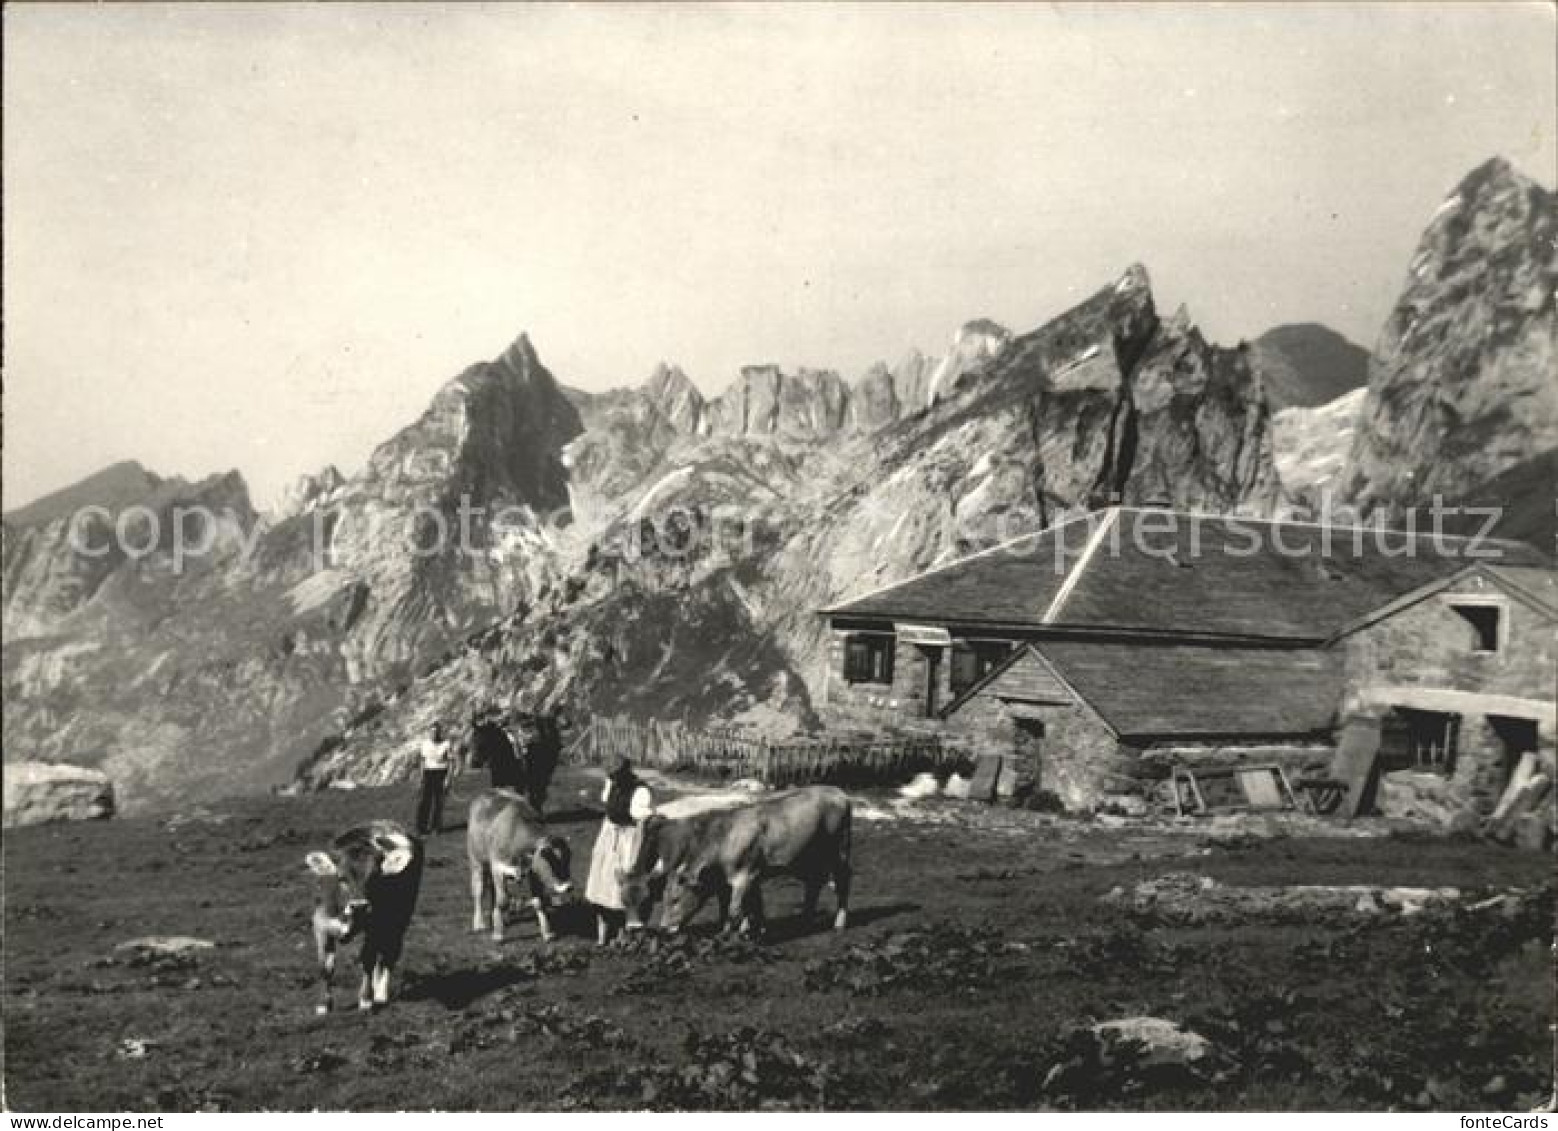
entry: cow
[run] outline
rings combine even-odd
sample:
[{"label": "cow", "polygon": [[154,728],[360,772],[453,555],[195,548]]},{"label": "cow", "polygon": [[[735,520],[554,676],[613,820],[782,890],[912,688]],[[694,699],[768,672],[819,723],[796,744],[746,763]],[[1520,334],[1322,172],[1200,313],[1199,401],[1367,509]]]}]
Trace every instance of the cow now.
[{"label": "cow", "polygon": [[664,898],[663,923],[673,933],[688,923],[712,894],[718,900],[720,927],[728,929],[746,924],[759,934],[764,924],[760,880],[779,873],[798,877],[804,885],[803,915],[808,922],[815,916],[820,888],[831,880],[837,902],[834,929],[845,928],[851,882],[852,806],[844,792],[831,786],[812,786],[776,794],[746,806],[701,812],[676,821],[652,816],[646,823],[642,845],[632,869],[618,874],[631,926],[640,926],[656,896]]},{"label": "cow", "polygon": [[338,949],[360,935],[362,977],[358,998],[358,1008],[365,1010],[388,1004],[392,972],[401,956],[404,938],[417,903],[425,856],[420,841],[395,822],[380,820],[351,828],[334,839],[328,850],[307,853],[306,864],[320,883],[311,922],[322,979],[323,999],[315,1011],[324,1015],[333,1009],[333,983]]},{"label": "cow", "polygon": [[467,826],[467,850],[473,906],[473,931],[488,930],[488,916],[493,940],[500,943],[504,936],[504,910],[509,901],[509,883],[523,884],[521,899],[535,910],[541,938],[549,942],[553,936],[546,910],[560,897],[569,896],[573,889],[570,877],[570,849],[564,838],[547,834],[546,826],[526,799],[511,789],[488,789],[471,801]]}]

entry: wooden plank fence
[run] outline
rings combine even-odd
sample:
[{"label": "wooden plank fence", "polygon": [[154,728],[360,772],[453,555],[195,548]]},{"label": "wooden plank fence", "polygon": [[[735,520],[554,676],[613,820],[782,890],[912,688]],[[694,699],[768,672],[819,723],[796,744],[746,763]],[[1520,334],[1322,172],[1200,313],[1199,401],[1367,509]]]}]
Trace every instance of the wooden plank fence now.
[{"label": "wooden plank fence", "polygon": [[640,767],[714,780],[757,779],[774,788],[819,783],[854,787],[903,784],[922,771],[943,775],[960,769],[966,772],[972,761],[966,752],[929,735],[877,739],[767,740],[727,729],[694,730],[679,722],[596,716],[567,754],[570,761],[604,766],[624,756]]}]

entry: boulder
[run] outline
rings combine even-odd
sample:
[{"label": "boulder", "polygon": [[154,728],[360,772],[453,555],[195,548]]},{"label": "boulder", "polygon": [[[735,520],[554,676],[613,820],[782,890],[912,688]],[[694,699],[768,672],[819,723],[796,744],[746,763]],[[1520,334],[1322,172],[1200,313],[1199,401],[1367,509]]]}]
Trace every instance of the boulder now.
[{"label": "boulder", "polygon": [[1145,1086],[1203,1080],[1213,1074],[1220,1058],[1214,1045],[1207,1038],[1172,1021],[1152,1016],[1133,1016],[1080,1027],[1069,1033],[1063,1053],[1049,1068],[1044,1079],[1044,1090],[1051,1093],[1138,1090]]},{"label": "boulder", "polygon": [[214,948],[216,944],[212,941],[191,936],[143,936],[120,943],[114,949],[119,952],[132,952],[150,957],[180,957],[193,953]]},{"label": "boulder", "polygon": [[115,811],[114,787],[107,775],[97,770],[72,765],[34,762],[7,763],[4,772],[3,799],[3,824],[7,828],[55,821],[111,818]]},{"label": "boulder", "polygon": [[928,773],[919,773],[910,782],[899,789],[899,794],[902,799],[912,802],[936,796],[939,791],[939,784],[934,774]]},{"label": "boulder", "polygon": [[1121,1051],[1129,1048],[1135,1062],[1144,1067],[1193,1066],[1203,1062],[1211,1055],[1213,1046],[1206,1038],[1171,1021],[1155,1017],[1146,1016],[1120,1019],[1093,1025],[1091,1032],[1099,1042],[1104,1065],[1122,1061]]}]

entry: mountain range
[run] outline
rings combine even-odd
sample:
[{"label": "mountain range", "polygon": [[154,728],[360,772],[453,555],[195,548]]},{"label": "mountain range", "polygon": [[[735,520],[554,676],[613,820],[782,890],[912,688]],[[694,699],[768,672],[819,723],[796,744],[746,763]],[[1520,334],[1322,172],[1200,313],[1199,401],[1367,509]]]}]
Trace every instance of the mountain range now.
[{"label": "mountain range", "polygon": [[[1497,159],[1473,170],[1429,223],[1403,292],[1372,356],[1318,325],[1279,327],[1249,345],[1209,343],[1185,308],[1161,315],[1145,268],[1134,265],[1075,307],[1021,333],[978,318],[957,329],[944,353],[877,363],[849,381],[835,371],[751,364],[713,398],[669,360],[631,387],[589,393],[561,385],[527,337],[449,380],[418,419],[379,446],[355,475],[329,467],[299,479],[272,514],[257,513],[236,471],[191,484],[124,463],[4,516],[5,757],[101,764],[132,810],[282,783],[381,782],[405,773],[412,744],[434,717],[458,722],[491,701],[724,722],[772,734],[819,728],[825,644],[815,609],[1096,505],[1120,502],[1266,514],[1324,487],[1394,513],[1426,504],[1434,493],[1511,504],[1516,533],[1551,543],[1553,451],[1558,448],[1558,376],[1553,368],[1554,196]],[[155,517],[138,553],[83,554],[69,524],[88,503],[106,510],[77,532],[105,542],[114,517],[139,504]],[[214,516],[189,553],[173,535],[181,510],[198,505]],[[1546,508],[1529,504],[1546,475]]]}]

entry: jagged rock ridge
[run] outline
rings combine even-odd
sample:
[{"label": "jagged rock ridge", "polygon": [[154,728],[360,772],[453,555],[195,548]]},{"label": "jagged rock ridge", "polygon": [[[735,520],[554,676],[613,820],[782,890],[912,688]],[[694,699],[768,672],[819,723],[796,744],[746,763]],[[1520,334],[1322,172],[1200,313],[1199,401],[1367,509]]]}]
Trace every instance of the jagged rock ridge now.
[{"label": "jagged rock ridge", "polygon": [[[452,657],[404,698],[333,740],[303,770],[313,786],[341,778],[383,782],[402,772],[421,726],[459,705],[511,700],[583,710],[632,710],[785,729],[812,725],[823,674],[822,629],[814,610],[866,587],[889,582],[1086,505],[1102,488],[1136,502],[1150,495],[1197,507],[1261,510],[1275,499],[1265,405],[1244,352],[1210,346],[1183,314],[1165,323],[1157,318],[1145,272],[1137,267],[1086,303],[966,366],[928,409],[892,412],[885,366],[874,367],[853,389],[852,420],[829,440],[812,430],[819,417],[788,416],[775,371],[750,372],[741,392],[746,412],[757,395],[766,432],[730,436],[716,425],[698,437],[667,428],[650,472],[622,494],[600,493],[598,533],[586,562],[533,613],[512,617]],[[609,447],[614,424],[659,412],[643,388],[629,394],[578,395],[587,430],[568,450],[575,473]],[[723,541],[666,529],[670,514],[707,535],[725,516],[740,520],[743,537]],[[638,631],[661,643],[646,651]]]},{"label": "jagged rock ridge", "polygon": [[[993,360],[1011,339],[1008,331],[988,319],[976,319],[958,329],[945,356],[932,358],[913,350],[894,367],[878,361],[851,384],[832,369],[803,368],[791,373],[772,363],[743,366],[736,380],[721,395],[707,400],[679,366],[662,361],[642,385],[598,393],[572,389],[566,392],[585,420],[585,433],[614,432],[614,438],[598,442],[588,438],[575,445],[570,457],[574,483],[594,484],[604,466],[619,467],[624,457],[640,470],[654,464],[676,440],[691,437],[775,437],[802,442],[873,430],[924,410],[951,392],[963,375]],[[629,457],[628,446],[641,453]]]}]

